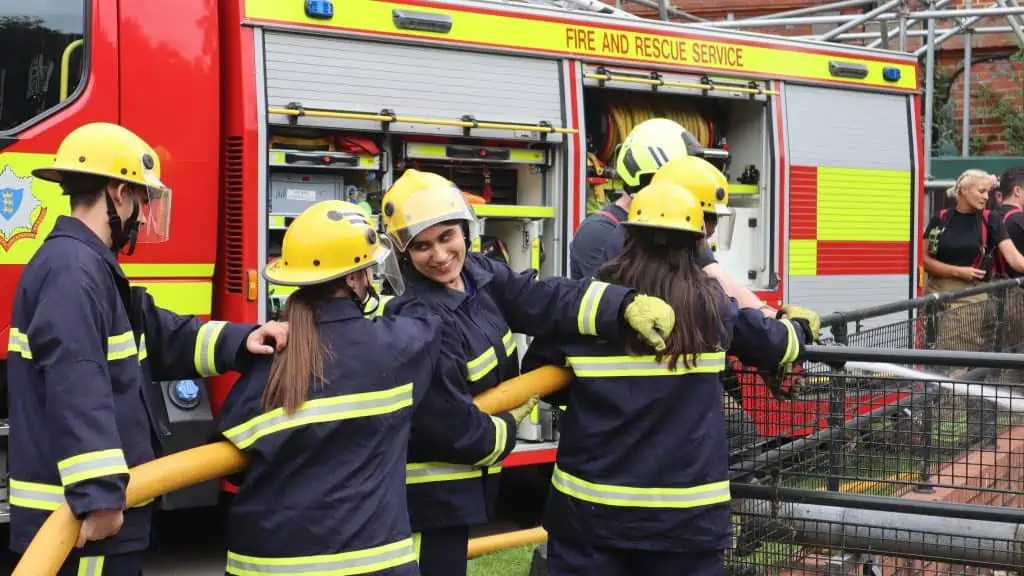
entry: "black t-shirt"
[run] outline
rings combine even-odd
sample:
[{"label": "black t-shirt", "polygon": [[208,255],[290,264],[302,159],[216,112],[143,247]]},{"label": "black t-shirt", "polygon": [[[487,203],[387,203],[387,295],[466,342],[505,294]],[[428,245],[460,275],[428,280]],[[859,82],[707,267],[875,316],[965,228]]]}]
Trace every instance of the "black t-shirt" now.
[{"label": "black t-shirt", "polygon": [[1024,211],[1018,210],[1008,216],[1005,216],[1008,211],[1017,207],[1005,204],[996,208],[1000,218],[1004,225],[1006,236],[1011,239],[1018,250],[1024,252]]},{"label": "black t-shirt", "polygon": [[934,216],[929,223],[924,234],[925,245],[931,256],[941,262],[955,266],[972,266],[982,253],[982,227],[987,225],[987,250],[992,251],[997,244],[1006,238],[1006,233],[999,216],[996,212],[992,212],[986,223],[981,212],[965,214],[949,209],[944,225],[938,215]]},{"label": "black t-shirt", "polygon": [[[607,214],[596,212],[585,218],[576,232],[570,245],[570,278],[577,279],[593,277],[601,266],[617,256],[622,250],[624,239],[624,228],[618,224],[627,221],[628,213],[616,204],[610,204],[601,210]],[[698,256],[698,266],[703,268],[717,261],[709,245],[705,243]],[[608,214],[614,215],[614,219],[608,217]]]},{"label": "black t-shirt", "polygon": [[[992,211],[997,214],[1004,227],[1006,235],[1014,244],[1018,251],[1024,252],[1024,212],[1018,210],[1007,216],[1006,215],[1010,210],[1017,207],[1007,204],[1002,204]],[[1023,276],[1007,265],[1005,268],[1007,273],[1012,277]]]}]

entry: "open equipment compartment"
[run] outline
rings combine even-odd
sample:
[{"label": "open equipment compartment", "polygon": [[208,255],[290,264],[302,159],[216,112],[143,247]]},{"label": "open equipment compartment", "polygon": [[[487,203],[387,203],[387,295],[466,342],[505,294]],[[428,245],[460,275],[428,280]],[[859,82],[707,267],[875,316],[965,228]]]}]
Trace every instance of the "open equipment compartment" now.
[{"label": "open equipment compartment", "polygon": [[716,76],[646,71],[601,65],[584,65],[584,102],[587,143],[587,214],[597,211],[623,188],[615,173],[615,155],[619,146],[634,126],[648,119],[662,117],[676,121],[692,134],[701,147],[688,152],[703,157],[722,171],[729,180],[729,205],[735,212],[732,242],[728,249],[718,243],[718,235],[729,227],[722,226],[710,239],[718,261],[732,278],[745,280],[748,288],[756,290],[774,289],[775,280],[772,215],[776,200],[774,169],[776,164],[769,105],[772,94],[767,83]]},{"label": "open equipment compartment", "polygon": [[[347,131],[301,128],[294,126],[270,126],[268,141],[267,259],[269,263],[280,257],[284,233],[290,223],[307,208],[318,202],[326,200],[343,200],[360,206],[371,216],[378,211],[382,193],[381,176],[388,163],[383,160],[380,135]],[[280,317],[288,295],[294,292],[297,288],[267,284],[267,318],[275,319]]]}]

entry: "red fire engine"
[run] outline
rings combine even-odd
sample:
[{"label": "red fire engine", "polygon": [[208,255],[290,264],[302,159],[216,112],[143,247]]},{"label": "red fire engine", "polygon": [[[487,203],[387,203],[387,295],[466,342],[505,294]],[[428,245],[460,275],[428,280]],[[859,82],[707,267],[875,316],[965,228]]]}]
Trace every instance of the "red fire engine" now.
[{"label": "red fire engine", "polygon": [[[144,2],[113,0],[56,0],[6,4],[0,11],[0,337],[6,342],[10,303],[20,269],[68,207],[57,186],[31,178],[32,168],[50,161],[61,139],[74,127],[90,121],[117,121],[155,145],[175,194],[170,243],[145,246],[122,264],[133,282],[147,287],[159,303],[178,312],[252,323],[271,317],[285,292],[264,282],[258,269],[278,254],[284,228],[306,205],[328,197],[364,202],[374,211],[383,190],[408,166],[441,172],[480,198],[477,248],[519,269],[536,268],[541,276],[566,274],[571,233],[613,182],[599,173],[630,126],[653,116],[670,116],[686,126],[729,177],[735,238],[718,252],[721,265],[772,304],[791,300],[824,313],[901,299],[917,293],[923,190],[917,63],[911,56],[876,50],[495,1],[447,0],[263,0]],[[164,382],[164,450],[173,451],[204,442],[231,381],[225,378],[209,382]],[[764,435],[798,433],[828,411],[815,402],[779,411],[753,388],[754,416]],[[553,461],[554,443],[547,416],[541,412],[519,429],[522,445],[505,466]],[[164,498],[164,508],[213,503],[218,487],[210,484]]]}]

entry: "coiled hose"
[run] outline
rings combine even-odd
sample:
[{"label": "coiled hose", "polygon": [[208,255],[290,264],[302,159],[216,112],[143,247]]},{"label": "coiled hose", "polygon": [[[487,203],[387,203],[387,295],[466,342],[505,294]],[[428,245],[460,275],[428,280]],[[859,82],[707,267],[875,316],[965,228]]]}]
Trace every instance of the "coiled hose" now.
[{"label": "coiled hose", "polygon": [[605,135],[602,143],[595,142],[599,157],[609,164],[614,165],[614,157],[616,146],[623,142],[629,133],[636,125],[653,118],[666,118],[674,121],[686,128],[704,147],[711,147],[715,135],[713,122],[701,115],[697,108],[684,99],[677,97],[653,98],[651,93],[624,92],[608,92],[604,99],[603,130],[598,130]]},{"label": "coiled hose", "polygon": [[[621,144],[636,125],[653,118],[665,118],[675,121],[685,128],[705,147],[711,147],[716,136],[713,121],[703,116],[692,103],[681,97],[643,92],[612,91],[601,94],[603,100],[594,102],[600,109],[590,116],[589,120],[600,124],[592,129],[593,138],[587,160],[588,176],[601,176],[610,177],[614,172],[616,147]],[[598,178],[589,185],[586,203],[586,215],[591,214],[601,209],[608,200],[605,192],[615,184],[604,178]]]}]

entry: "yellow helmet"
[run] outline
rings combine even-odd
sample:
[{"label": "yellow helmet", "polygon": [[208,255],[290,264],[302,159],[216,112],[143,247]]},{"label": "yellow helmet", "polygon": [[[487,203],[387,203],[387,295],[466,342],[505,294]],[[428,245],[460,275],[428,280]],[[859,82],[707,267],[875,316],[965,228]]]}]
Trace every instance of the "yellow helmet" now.
[{"label": "yellow helmet", "polygon": [[281,257],[264,268],[263,275],[269,282],[284,286],[309,286],[331,281],[370,267],[387,280],[397,294],[402,294],[404,288],[399,267],[388,238],[380,237],[364,211],[357,206],[340,200],[320,201],[306,209],[290,224],[284,235]]},{"label": "yellow helmet", "polygon": [[642,180],[643,176],[653,176],[661,167],[674,158],[687,155],[687,147],[684,135],[686,131],[684,127],[674,121],[663,118],[655,118],[640,123],[633,128],[620,147],[616,156],[616,173],[627,187],[635,189],[643,184]]},{"label": "yellow helmet", "polygon": [[728,183],[726,178],[715,166],[703,159],[695,156],[674,158],[664,165],[653,177],[651,183],[666,181],[682,186],[690,190],[697,198],[706,214],[728,215],[732,213],[728,206]]},{"label": "yellow helmet", "polygon": [[694,194],[682,186],[663,181],[658,183],[652,183],[641,190],[633,197],[628,218],[624,225],[690,232],[704,238],[703,212]]},{"label": "yellow helmet", "polygon": [[475,222],[475,215],[459,188],[451,181],[437,174],[408,169],[393,185],[382,198],[382,221],[387,234],[398,249],[404,253],[413,238],[424,230],[440,222],[455,221]]},{"label": "yellow helmet", "polygon": [[33,177],[60,184],[65,173],[86,174],[110,178],[145,187],[149,196],[145,209],[147,221],[138,238],[139,242],[165,241],[169,235],[171,189],[161,181],[161,167],[160,158],[151,146],[133,132],[119,125],[105,122],[96,122],[83,125],[70,132],[60,143],[52,166],[32,170]]}]

